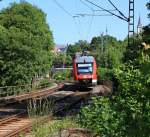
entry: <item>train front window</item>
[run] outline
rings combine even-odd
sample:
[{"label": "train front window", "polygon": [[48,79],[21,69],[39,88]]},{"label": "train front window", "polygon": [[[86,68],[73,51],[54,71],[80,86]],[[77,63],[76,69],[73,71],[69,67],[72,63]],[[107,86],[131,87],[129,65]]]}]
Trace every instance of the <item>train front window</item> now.
[{"label": "train front window", "polygon": [[92,64],[90,63],[88,64],[77,64],[77,68],[78,74],[87,73],[92,73],[93,71]]}]

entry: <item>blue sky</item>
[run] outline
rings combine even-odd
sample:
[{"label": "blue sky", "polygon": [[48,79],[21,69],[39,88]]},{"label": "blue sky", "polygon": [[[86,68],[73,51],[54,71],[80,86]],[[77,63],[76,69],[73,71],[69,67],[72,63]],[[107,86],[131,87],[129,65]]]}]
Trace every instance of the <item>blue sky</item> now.
[{"label": "blue sky", "polygon": [[[28,2],[35,5],[44,11],[47,15],[47,22],[49,25],[53,33],[55,43],[60,44],[74,43],[81,39],[90,41],[93,36],[97,36],[101,34],[106,32],[106,26],[108,30],[108,34],[118,38],[119,39],[124,39],[127,35],[127,22],[121,20],[113,16],[102,16],[96,17],[90,16],[74,18],[69,15],[60,8],[54,1],[55,0],[25,0]],[[73,16],[79,13],[82,13],[93,14],[93,13],[90,8],[86,6],[79,0],[57,0],[63,7],[65,9]],[[147,17],[148,11],[145,6],[148,1],[149,0],[135,0],[135,29],[136,31],[136,27],[139,16],[140,14],[141,18],[142,24],[145,25],[149,24],[150,21]],[[128,13],[128,0],[112,0],[112,1],[127,17]],[[101,6],[107,9],[113,9],[113,7],[106,1],[108,0],[92,0],[90,1],[98,3]],[[19,2],[19,0],[4,0],[0,2],[0,9],[7,7],[11,2]],[[96,11],[95,14],[107,14],[104,12],[100,12]],[[89,6],[93,9],[98,9],[96,8],[89,4]]]}]

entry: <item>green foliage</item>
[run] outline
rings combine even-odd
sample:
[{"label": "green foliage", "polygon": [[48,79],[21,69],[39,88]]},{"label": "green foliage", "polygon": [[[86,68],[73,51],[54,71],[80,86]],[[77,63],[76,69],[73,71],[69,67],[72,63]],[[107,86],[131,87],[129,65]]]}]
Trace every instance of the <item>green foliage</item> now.
[{"label": "green foliage", "polygon": [[[124,56],[124,62],[126,62],[130,60],[131,61],[135,61],[139,56],[141,52],[140,52],[143,47],[141,44],[143,42],[148,43],[146,44],[150,43],[150,36],[149,38],[150,34],[150,24],[148,25],[144,27],[143,26],[143,30],[142,34],[138,35],[140,34],[135,35],[135,36],[130,38],[130,40],[133,40],[134,38],[135,43],[134,41],[134,45],[128,45]],[[150,2],[148,2],[147,5],[148,10],[150,10]],[[149,19],[150,18],[150,14],[148,14]]]},{"label": "green foliage", "polygon": [[42,116],[49,116],[47,115],[51,116],[53,115],[54,103],[52,100],[42,99],[44,100],[29,100],[27,103],[27,109],[28,115],[30,118]]},{"label": "green foliage", "polygon": [[118,90],[111,98],[111,100],[105,97],[98,98],[94,98],[92,104],[83,108],[79,117],[79,122],[83,126],[87,128],[91,129],[98,134],[103,137],[110,137],[108,136],[115,137],[145,137],[150,136],[150,102],[149,97],[150,99],[149,85],[150,73],[146,73],[146,75],[145,75],[138,69],[133,69],[134,67],[125,66],[120,69],[116,69],[115,73],[117,80],[118,78],[119,85]]},{"label": "green foliage", "polygon": [[[150,10],[150,2],[148,2],[147,5],[146,5],[148,10]],[[148,15],[150,19],[150,12]]]},{"label": "green foliage", "polygon": [[[148,44],[150,44],[150,36],[149,38],[150,34],[150,24],[149,24],[143,28],[143,34],[142,32],[143,41]],[[150,2],[148,2],[147,5],[148,10],[150,11]],[[149,12],[148,17],[150,20],[150,14]]]},{"label": "green foliage", "polygon": [[75,44],[76,45],[69,45],[67,51],[67,55],[69,55],[73,58],[76,52],[81,52],[81,47],[80,46]]},{"label": "green foliage", "polygon": [[52,84],[50,80],[48,79],[42,79],[39,84],[38,87],[42,89],[43,88],[49,87],[53,85]]},{"label": "green foliage", "polygon": [[142,40],[142,38],[140,36],[136,35],[135,36],[130,38],[131,41],[135,40],[134,41],[134,45],[128,45],[126,48],[126,52],[124,54],[123,61],[126,62],[130,61],[130,62],[135,60],[139,57],[140,53],[141,48],[142,50],[142,44],[141,46]]},{"label": "green foliage", "polygon": [[108,136],[115,137],[149,137],[150,135],[150,99],[149,101],[150,95],[150,91],[149,93],[150,85],[150,54],[149,50],[143,51],[144,50],[139,50],[139,56],[133,62],[129,62],[115,69],[114,74],[114,75],[118,82],[118,87],[116,91],[112,95],[110,99],[103,97],[96,99],[94,99],[92,104],[83,108],[80,115],[79,116],[79,121],[81,124],[83,126],[91,129],[98,134],[103,137],[110,137]]},{"label": "green foliage", "polygon": [[64,53],[59,53],[55,55],[54,56],[53,63],[55,66],[59,66],[63,64],[64,63],[65,63],[66,58],[66,54]]},{"label": "green foliage", "polygon": [[76,52],[90,51],[90,55],[94,56],[96,58],[97,64],[98,66],[102,67],[113,68],[118,66],[122,61],[123,53],[125,49],[126,41],[117,41],[117,39],[111,36],[107,35],[103,36],[95,37],[93,37],[90,44],[86,41],[83,41],[81,40],[73,45],[69,45],[67,52],[67,54],[71,56],[73,58]]},{"label": "green foliage", "polygon": [[73,61],[70,55],[68,55],[66,56],[65,65],[68,66],[72,66],[73,62],[72,64]]},{"label": "green foliage", "polygon": [[113,78],[113,70],[112,69],[104,68],[99,67],[97,70],[97,73],[98,81],[105,80],[112,80]]},{"label": "green foliage", "polygon": [[11,4],[8,8],[2,10],[0,16],[0,71],[1,75],[0,80],[0,84],[1,86],[8,85],[16,85],[20,84],[31,83],[32,78],[38,75],[39,74],[43,74],[47,72],[51,63],[51,58],[50,49],[52,49],[53,41],[52,34],[47,24],[46,23],[46,16],[41,10],[34,6],[26,2],[22,2],[18,4],[16,3]]},{"label": "green foliage", "polygon": [[146,26],[142,29],[144,30],[142,36],[143,34],[143,38],[144,42],[149,43],[150,43],[150,36],[149,38],[150,34],[150,24]]},{"label": "green foliage", "polygon": [[70,118],[65,118],[61,120],[56,120],[52,122],[52,121],[49,123],[43,124],[45,123],[41,124],[38,123],[33,125],[35,126],[32,127],[32,133],[31,131],[32,136],[37,137],[50,136],[48,137],[60,136],[61,129],[75,128],[79,128],[79,126],[74,119]]},{"label": "green foliage", "polygon": [[74,44],[68,46],[67,53],[69,55],[73,58],[75,54],[75,53],[80,52],[81,53],[85,51],[89,51],[90,49],[90,44],[86,41],[80,40]]},{"label": "green foliage", "polygon": [[54,73],[53,78],[57,80],[66,80],[71,78],[71,72],[67,70],[63,70],[65,71],[59,71]]},{"label": "green foliage", "polygon": [[65,66],[71,66],[72,64],[72,60],[71,56],[64,53],[59,53],[55,55],[53,61],[53,65],[55,66],[62,67],[63,63]]},{"label": "green foliage", "polygon": [[81,115],[79,115],[79,123],[83,126],[88,129],[90,129],[94,132],[98,134],[99,136],[104,137],[122,137],[120,131],[119,132],[120,126],[120,121],[121,117],[113,110],[112,105],[108,98],[104,97],[100,97],[98,98],[93,98],[93,102],[92,104],[81,109]]},{"label": "green foliage", "polygon": [[[82,108],[81,113],[79,116],[79,122],[83,126],[90,129],[99,134],[99,136],[106,137],[149,137],[150,135],[150,99],[149,101],[150,95],[149,91],[150,87],[150,50],[142,48],[141,42],[150,43],[149,38],[149,25],[144,28],[142,36],[138,36],[134,37],[135,41],[135,45],[129,45],[125,53],[125,65],[118,65],[121,67],[116,67],[113,75],[114,75],[117,80],[118,86],[116,90],[109,99],[105,97],[94,98],[92,103],[88,106]],[[100,70],[104,72],[101,72],[98,68],[98,73],[104,74],[105,77],[107,73],[107,69],[103,70]],[[148,9],[150,9],[150,1],[147,5]],[[126,39],[125,42],[127,45]]]},{"label": "green foliage", "polygon": [[142,69],[136,69],[132,66],[127,66],[115,72],[116,76],[118,79],[119,84],[118,91],[121,91],[117,94],[119,98],[116,102],[120,105],[117,106],[125,110],[124,120],[126,129],[128,131],[127,134],[129,136],[136,136],[141,137],[150,136],[149,129],[150,131],[150,106],[149,108],[150,100],[147,99],[150,98],[149,88],[148,83],[150,76],[147,69],[147,73],[144,74],[141,70]]},{"label": "green foliage", "polygon": [[96,58],[97,64],[100,68],[101,67],[105,68],[106,67],[111,69],[118,66],[121,63],[124,50],[125,50],[124,42],[120,41],[117,41],[117,39],[113,37],[106,35],[105,36],[95,37],[92,39],[91,44],[90,50],[92,55]]},{"label": "green foliage", "polygon": [[86,40],[82,41],[84,40],[80,40],[76,43],[75,44],[75,45],[79,45],[81,48],[82,52],[85,51],[89,51],[90,47],[90,45]]}]

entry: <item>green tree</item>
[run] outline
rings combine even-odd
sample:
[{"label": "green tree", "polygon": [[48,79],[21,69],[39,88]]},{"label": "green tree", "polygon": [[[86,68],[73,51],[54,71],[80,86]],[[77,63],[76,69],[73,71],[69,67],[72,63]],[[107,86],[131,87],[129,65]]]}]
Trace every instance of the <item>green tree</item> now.
[{"label": "green tree", "polygon": [[119,41],[115,38],[111,36],[107,35],[104,36],[94,37],[93,38],[91,41],[91,43],[90,50],[92,55],[96,58],[98,66],[103,67],[111,68],[115,67],[121,63],[122,56],[125,48],[124,47],[124,43],[123,41]]},{"label": "green tree", "polygon": [[137,35],[134,35],[134,37],[130,37],[130,40],[135,42],[134,43],[133,45],[127,45],[126,47],[126,51],[125,51],[123,59],[124,63],[128,62],[129,60],[130,62],[135,60],[135,59],[139,57],[140,54],[139,54],[142,47],[141,42],[142,44],[142,38]]},{"label": "green tree", "polygon": [[80,40],[76,43],[75,44],[75,45],[79,45],[81,48],[82,52],[87,51],[89,51],[90,47],[90,44],[85,40]]},{"label": "green tree", "polygon": [[0,71],[1,75],[0,80],[0,86],[9,85],[13,85],[30,83],[34,77],[38,75],[39,74],[45,74],[49,69],[51,62],[51,55],[50,51],[53,47],[53,40],[52,33],[49,28],[49,27],[46,22],[46,16],[41,9],[39,9],[36,7],[26,2],[22,2],[18,4],[14,3],[12,4],[8,7],[0,12]]},{"label": "green tree", "polygon": [[[137,38],[137,42],[135,44],[135,51],[131,54],[135,53],[132,59],[128,58],[126,63],[115,69],[114,74],[117,80],[118,86],[114,92],[109,99],[107,97],[93,98],[93,104],[83,108],[79,117],[79,122],[85,127],[91,129],[98,134],[103,137],[110,137],[108,136],[115,137],[149,137],[150,135],[150,99],[149,101],[150,95],[149,91],[150,87],[150,49],[144,49],[139,43],[140,38]],[[144,35],[143,41],[150,36]],[[150,3],[146,4],[150,6]]]},{"label": "green tree", "polygon": [[144,30],[143,33],[143,38],[144,42],[149,43],[150,43],[150,36],[149,38],[150,34],[150,23],[149,25],[144,27],[143,30]]},{"label": "green tree", "polygon": [[90,47],[90,45],[87,41],[83,40],[80,40],[74,44],[68,46],[67,50],[67,54],[71,56],[72,57],[74,57],[75,53],[80,52],[81,53],[85,51],[89,51]]},{"label": "green tree", "polygon": [[[146,5],[148,10],[150,10],[150,2],[148,2],[147,5]],[[148,15],[150,19],[150,12]]]},{"label": "green tree", "polygon": [[69,45],[67,49],[67,55],[69,55],[73,58],[76,52],[81,52],[82,51],[80,46],[75,44],[76,45]]},{"label": "green tree", "polygon": [[[149,43],[150,45],[150,36],[149,38],[150,34],[150,24],[146,26],[145,26],[143,30],[144,30],[143,33],[143,38],[144,42]],[[148,2],[147,5],[148,10],[150,11],[150,2]],[[148,15],[148,16],[150,20],[150,12]]]}]

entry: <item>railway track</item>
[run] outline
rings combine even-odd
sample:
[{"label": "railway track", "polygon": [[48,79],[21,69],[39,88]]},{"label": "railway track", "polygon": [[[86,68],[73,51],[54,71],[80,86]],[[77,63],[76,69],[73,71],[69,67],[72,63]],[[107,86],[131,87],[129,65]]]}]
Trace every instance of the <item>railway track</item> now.
[{"label": "railway track", "polygon": [[0,122],[0,137],[14,137],[19,135],[19,133],[21,133],[23,131],[27,130],[31,127],[32,123],[32,120],[28,118],[23,114],[25,113],[20,113],[15,115],[2,119]]},{"label": "railway track", "polygon": [[[41,93],[37,95],[33,94],[32,99],[34,96],[35,101],[36,99],[38,104],[41,100],[47,97],[48,97],[49,101],[51,101],[51,98],[54,102],[53,106],[53,116],[44,117],[39,120],[40,125],[43,121],[46,122],[47,122],[53,119],[56,119],[56,117],[62,117],[67,115],[73,109],[80,104],[91,97],[92,95],[93,97],[92,89],[88,90],[90,89],[81,92],[76,90],[76,88],[73,89],[72,87],[66,91],[65,92],[64,90],[65,94],[63,94],[63,89],[59,90],[62,86],[61,84],[59,87],[56,87],[48,91],[48,93],[43,94],[46,96],[41,96],[40,97]],[[20,133],[24,133],[26,134],[31,128],[36,119],[27,117],[27,115],[23,114],[18,114],[0,120],[0,137],[18,137]],[[68,91],[71,89],[73,91]],[[38,101],[39,99],[39,102]]]},{"label": "railway track", "polygon": [[12,96],[1,98],[0,103],[1,101],[0,107],[4,107],[11,104],[15,104],[14,103],[23,101],[36,98],[40,98],[38,97],[42,98],[46,97],[55,92],[59,89],[63,87],[64,84],[62,83],[54,87],[45,89],[39,91],[27,93],[15,96]]},{"label": "railway track", "polygon": [[63,99],[58,100],[56,103],[54,110],[54,115],[59,116],[65,116],[70,110],[74,108],[74,106],[80,103],[82,102],[80,101],[83,101],[88,97],[90,96],[90,92],[82,92],[84,93],[80,92],[74,92],[76,93],[72,93],[72,94],[67,96]]},{"label": "railway track", "polygon": [[[28,132],[31,128],[33,123],[34,123],[35,119],[28,118],[26,115],[22,114],[17,114],[1,120],[0,123],[0,137],[18,137],[20,133],[24,133]],[[69,111],[69,109],[73,108],[73,106],[77,104],[82,100],[83,100],[88,96],[91,94],[88,92],[82,92],[84,93],[79,92],[75,92],[55,100],[54,112],[54,116],[61,116],[68,111]],[[45,121],[46,122],[53,119],[55,117],[49,116],[51,117],[46,117],[42,118],[39,122],[41,125],[41,122]]]},{"label": "railway track", "polygon": [[[11,113],[3,118],[1,118],[0,123],[0,137],[12,137],[17,136],[22,132],[24,132],[30,129],[33,123],[33,119],[31,119],[28,117],[27,116],[27,111],[22,112],[17,114],[13,114]],[[55,92],[59,89],[63,87],[63,86],[62,82],[61,84],[57,84],[59,85],[52,88],[45,89],[37,92],[28,93],[16,96],[5,98],[6,102],[5,101],[2,105],[1,103],[1,110],[5,111],[4,110],[6,109],[7,111],[7,109],[12,107],[13,108],[17,106],[17,102],[18,102],[22,101],[36,98],[40,97],[40,98],[49,96],[51,94]],[[46,119],[45,117],[42,121]],[[8,108],[7,107],[8,105]]]},{"label": "railway track", "polygon": [[23,114],[16,114],[18,115],[14,115],[4,119],[0,121],[0,137],[18,137],[19,135],[24,134],[30,131],[30,130],[32,126],[34,122],[35,124],[35,122],[40,124],[48,121],[48,119],[49,121],[51,117],[47,116],[39,118],[38,117],[38,121],[36,118],[30,118]]}]

